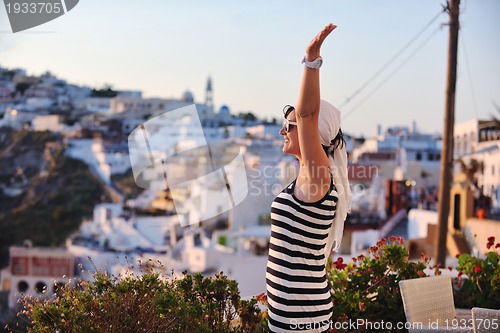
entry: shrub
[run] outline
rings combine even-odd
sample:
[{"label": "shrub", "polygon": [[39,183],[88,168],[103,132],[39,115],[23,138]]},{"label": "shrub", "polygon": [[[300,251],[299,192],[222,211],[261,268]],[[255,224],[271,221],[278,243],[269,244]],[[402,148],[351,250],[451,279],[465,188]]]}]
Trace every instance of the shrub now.
[{"label": "shrub", "polygon": [[360,319],[370,322],[391,322],[395,328],[398,322],[406,322],[399,286],[399,281],[412,278],[417,278],[425,276],[424,271],[429,261],[425,256],[417,262],[409,262],[409,253],[402,238],[393,236],[387,239],[382,239],[374,246],[369,249],[367,256],[361,255],[353,259],[352,263],[344,264],[343,259],[339,257],[336,261],[330,262],[327,268],[332,289],[333,309],[333,318],[333,322],[356,321]]},{"label": "shrub", "polygon": [[114,277],[101,270],[94,273],[92,281],[79,281],[74,285],[68,284],[62,287],[54,298],[44,299],[29,297],[22,298],[21,302],[25,309],[19,313],[29,321],[28,331],[33,333],[74,332],[88,333],[99,332],[119,333],[136,332],[183,332],[221,332],[260,332],[261,311],[256,305],[256,299],[242,300],[236,282],[229,279],[220,272],[213,277],[205,277],[200,274],[189,275],[185,273],[179,278],[166,279],[158,270],[162,265],[148,261],[145,265],[141,265],[142,274],[137,276],[131,274]]},{"label": "shrub", "polygon": [[466,308],[479,307],[496,309],[500,307],[500,254],[498,253],[500,248],[500,243],[495,243],[495,237],[489,237],[486,246],[488,250],[484,258],[479,258],[466,253],[458,255],[458,265],[456,268],[459,272],[458,278],[454,282],[454,295],[456,307]]}]

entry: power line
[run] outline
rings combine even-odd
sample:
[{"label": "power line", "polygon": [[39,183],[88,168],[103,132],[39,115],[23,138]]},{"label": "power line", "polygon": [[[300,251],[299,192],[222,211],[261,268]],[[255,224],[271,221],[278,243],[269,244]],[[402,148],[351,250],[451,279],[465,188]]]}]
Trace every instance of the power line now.
[{"label": "power line", "polygon": [[432,34],[422,43],[394,70],[378,85],[364,98],[352,109],[346,113],[343,117],[344,120],[346,118],[351,114],[368,99],[379,89],[393,76],[420,50],[441,28],[441,26],[438,27],[438,28],[434,30]]},{"label": "power line", "polygon": [[469,62],[464,40],[463,33],[459,35],[463,46],[464,57],[465,56],[466,67],[468,75],[469,82],[474,108],[476,119],[478,119],[478,112],[476,98],[473,84],[472,79]]},{"label": "power line", "polygon": [[435,16],[425,25],[423,29],[422,29],[400,50],[386,63],[373,75],[359,88],[342,103],[339,107],[340,109],[347,104],[363,90],[368,85],[389,66],[407,49],[411,46],[416,39],[432,24],[448,9],[445,6],[442,11],[441,11]]}]

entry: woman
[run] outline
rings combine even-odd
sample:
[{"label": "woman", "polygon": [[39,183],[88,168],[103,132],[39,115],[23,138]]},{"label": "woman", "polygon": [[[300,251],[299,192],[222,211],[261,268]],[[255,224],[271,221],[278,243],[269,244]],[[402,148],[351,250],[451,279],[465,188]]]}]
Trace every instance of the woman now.
[{"label": "woman", "polygon": [[347,177],[347,158],[344,141],[340,127],[340,112],[329,103],[320,99],[319,68],[321,64],[320,49],[324,40],[337,26],[329,24],[308,44],[303,62],[305,64],[298,101],[296,107],[286,106],[284,110],[285,122],[280,132],[284,139],[283,152],[297,156],[300,166],[297,178],[276,197],[271,208],[272,228],[266,277],[270,332],[326,332],[330,326],[330,319],[333,307],[325,270],[325,264],[332,251],[338,250],[349,203],[350,192]]}]

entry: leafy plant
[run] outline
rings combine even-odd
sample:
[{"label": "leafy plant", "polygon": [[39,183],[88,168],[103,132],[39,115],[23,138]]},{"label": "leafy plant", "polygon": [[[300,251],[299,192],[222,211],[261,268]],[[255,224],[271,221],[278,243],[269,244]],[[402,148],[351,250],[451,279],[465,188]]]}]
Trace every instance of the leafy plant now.
[{"label": "leafy plant", "polygon": [[455,279],[454,290],[455,302],[457,307],[468,308],[476,307],[493,308],[500,308],[500,243],[495,243],[495,237],[489,237],[486,246],[488,250],[484,258],[479,258],[466,253],[458,255],[458,265],[456,268],[459,272],[458,278]]},{"label": "leafy plant", "polygon": [[333,315],[332,320],[335,322],[356,321],[361,319],[370,322],[378,322],[382,319],[386,322],[391,322],[395,328],[398,322],[405,322],[406,320],[399,288],[399,281],[412,278],[417,278],[425,276],[424,270],[429,262],[429,258],[423,257],[417,262],[409,262],[409,254],[402,237],[393,237],[382,239],[374,246],[369,249],[367,256],[361,255],[353,259],[351,263],[345,264],[340,256],[335,262],[330,262],[327,269],[332,289],[333,309]]},{"label": "leafy plant", "polygon": [[201,332],[205,333],[214,332],[260,332],[261,315],[256,299],[242,300],[236,282],[229,279],[220,272],[213,277],[204,277],[200,274],[191,275],[184,273],[181,278],[166,278],[161,263],[150,261],[141,265],[142,274],[136,276],[130,273],[115,277],[101,270],[94,272],[92,281],[78,281],[75,286],[70,283],[62,287],[54,298],[41,298],[25,297],[20,300],[25,309],[19,313],[29,321],[28,331],[34,333],[73,332],[90,333],[97,332],[121,333],[150,332]]}]

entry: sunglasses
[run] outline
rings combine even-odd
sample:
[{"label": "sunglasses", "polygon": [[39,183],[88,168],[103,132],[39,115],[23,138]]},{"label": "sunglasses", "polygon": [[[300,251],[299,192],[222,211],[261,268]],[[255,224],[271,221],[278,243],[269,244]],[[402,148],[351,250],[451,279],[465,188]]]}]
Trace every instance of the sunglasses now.
[{"label": "sunglasses", "polygon": [[291,130],[292,126],[296,126],[297,124],[297,122],[292,122],[285,118],[283,124],[283,128],[287,134],[290,130]]}]

